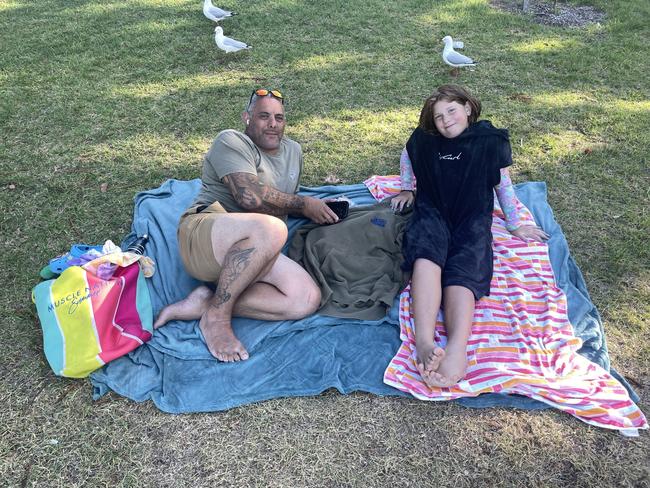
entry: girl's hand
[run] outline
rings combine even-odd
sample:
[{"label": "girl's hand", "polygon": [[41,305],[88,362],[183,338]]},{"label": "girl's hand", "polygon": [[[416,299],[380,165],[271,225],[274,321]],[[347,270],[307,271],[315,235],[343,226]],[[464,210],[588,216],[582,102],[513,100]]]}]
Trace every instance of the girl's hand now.
[{"label": "girl's hand", "polygon": [[411,206],[414,200],[413,192],[408,190],[404,190],[398,195],[392,198],[390,204],[393,211],[398,212],[402,212],[406,208]]},{"label": "girl's hand", "polygon": [[520,239],[525,240],[530,239],[539,242],[546,242],[550,236],[539,227],[535,225],[523,225],[515,230],[511,231],[511,234]]}]

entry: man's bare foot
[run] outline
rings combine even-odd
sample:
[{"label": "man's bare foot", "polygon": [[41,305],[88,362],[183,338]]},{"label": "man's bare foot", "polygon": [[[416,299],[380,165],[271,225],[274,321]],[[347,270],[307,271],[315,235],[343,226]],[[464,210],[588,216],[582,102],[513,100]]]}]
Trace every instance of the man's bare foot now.
[{"label": "man's bare foot", "polygon": [[467,365],[467,360],[465,347],[452,349],[448,347],[445,351],[444,357],[441,358],[437,370],[428,374],[422,374],[425,383],[430,387],[450,387],[456,384],[463,379],[466,373]]},{"label": "man's bare foot", "polygon": [[445,355],[445,350],[433,344],[421,347],[416,344],[416,351],[417,355],[416,360],[416,367],[422,377],[428,376],[439,368],[440,363]]},{"label": "man's bare foot", "polygon": [[248,359],[249,355],[247,351],[243,345],[234,334],[229,320],[220,318],[216,318],[208,310],[201,318],[199,324],[207,346],[211,354],[220,361],[229,362],[244,360]]},{"label": "man's bare foot", "polygon": [[163,308],[154,323],[154,329],[161,327],[171,320],[196,320],[201,318],[207,309],[208,303],[214,293],[205,285],[201,285],[195,289],[184,299],[178,302],[169,305]]}]

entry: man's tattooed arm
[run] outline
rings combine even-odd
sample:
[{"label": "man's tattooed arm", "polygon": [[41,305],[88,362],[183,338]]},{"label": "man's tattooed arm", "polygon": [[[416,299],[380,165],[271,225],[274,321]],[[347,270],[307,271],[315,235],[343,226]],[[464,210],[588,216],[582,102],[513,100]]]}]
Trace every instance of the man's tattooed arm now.
[{"label": "man's tattooed arm", "polygon": [[275,216],[280,216],[290,214],[301,214],[305,204],[305,199],[299,195],[289,194],[279,191],[267,185],[261,184],[256,176],[251,174],[238,172],[229,174],[223,178],[223,182],[228,186],[236,201],[241,207],[250,212],[262,213]]}]

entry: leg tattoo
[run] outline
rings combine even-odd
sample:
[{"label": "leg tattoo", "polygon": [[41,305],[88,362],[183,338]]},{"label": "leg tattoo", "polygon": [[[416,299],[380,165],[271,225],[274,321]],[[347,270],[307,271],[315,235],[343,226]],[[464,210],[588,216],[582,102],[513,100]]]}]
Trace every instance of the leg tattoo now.
[{"label": "leg tattoo", "polygon": [[245,249],[241,249],[233,247],[225,257],[223,270],[220,278],[218,282],[218,286],[211,304],[212,307],[218,308],[230,300],[232,296],[229,290],[230,285],[236,280],[245,269],[249,266],[252,256],[256,249],[254,247]]}]

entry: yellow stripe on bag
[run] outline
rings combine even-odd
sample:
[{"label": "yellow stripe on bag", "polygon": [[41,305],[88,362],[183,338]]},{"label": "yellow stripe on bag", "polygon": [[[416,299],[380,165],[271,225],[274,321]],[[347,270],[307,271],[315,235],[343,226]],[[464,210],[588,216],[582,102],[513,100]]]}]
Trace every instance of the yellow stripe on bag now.
[{"label": "yellow stripe on bag", "polygon": [[[65,366],[62,375],[70,377],[85,377],[104,363],[97,360],[100,349],[94,324],[94,318],[92,306],[90,288],[86,280],[86,273],[82,268],[74,266],[65,270],[53,284],[51,290],[52,301],[55,305],[56,317],[64,338],[64,348]],[[67,366],[73,364],[73,368]]]}]

